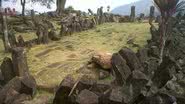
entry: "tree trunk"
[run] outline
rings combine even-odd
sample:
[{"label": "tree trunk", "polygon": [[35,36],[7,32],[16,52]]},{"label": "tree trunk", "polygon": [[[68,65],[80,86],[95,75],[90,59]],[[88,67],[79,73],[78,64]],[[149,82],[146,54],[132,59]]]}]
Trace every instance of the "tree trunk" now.
[{"label": "tree trunk", "polygon": [[26,0],[21,0],[22,10],[22,16],[25,16],[25,8]]},{"label": "tree trunk", "polygon": [[[9,39],[8,39],[8,27],[7,27],[7,21],[6,20],[7,20],[6,15],[3,15],[3,13],[1,13],[1,19],[2,21],[1,22],[2,22],[2,31],[3,31],[3,43],[4,43],[4,47],[6,52],[9,52],[11,48],[10,46]],[[2,12],[2,11],[1,11]]]},{"label": "tree trunk", "polygon": [[161,64],[163,60],[163,56],[166,42],[166,30],[167,26],[166,28],[166,23],[164,18],[162,18],[162,22],[160,32],[161,33],[160,42],[161,42],[160,47],[161,48],[160,51],[160,59],[159,64]]},{"label": "tree trunk", "polygon": [[61,15],[64,10],[66,2],[66,0],[57,0],[56,5],[57,8],[56,11],[58,14],[59,15]]}]

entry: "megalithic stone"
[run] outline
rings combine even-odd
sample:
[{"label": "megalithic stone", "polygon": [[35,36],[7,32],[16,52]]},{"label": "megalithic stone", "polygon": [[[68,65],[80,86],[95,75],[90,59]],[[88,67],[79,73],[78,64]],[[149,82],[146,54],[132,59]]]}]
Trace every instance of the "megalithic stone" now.
[{"label": "megalithic stone", "polygon": [[156,7],[152,6],[150,8],[150,19],[154,20],[152,19],[154,19],[155,8]]},{"label": "megalithic stone", "polygon": [[130,21],[133,22],[135,21],[135,6],[131,6],[131,12],[130,17]]},{"label": "megalithic stone", "polygon": [[21,77],[26,75],[29,74],[29,69],[28,68],[26,54],[24,48],[20,47],[15,47],[17,48],[13,48],[12,51],[12,60],[15,74],[17,75],[15,76],[20,76]]},{"label": "megalithic stone", "polygon": [[1,68],[2,76],[4,77],[4,81],[7,83],[12,79],[15,77],[14,69],[13,68],[13,64],[11,59],[7,57],[5,57],[0,67]]}]

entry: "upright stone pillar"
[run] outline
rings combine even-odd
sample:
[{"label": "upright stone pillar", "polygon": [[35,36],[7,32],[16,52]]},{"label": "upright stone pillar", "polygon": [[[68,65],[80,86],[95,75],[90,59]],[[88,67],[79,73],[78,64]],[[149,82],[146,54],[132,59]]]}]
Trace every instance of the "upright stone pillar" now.
[{"label": "upright stone pillar", "polygon": [[131,8],[130,21],[133,22],[135,21],[135,6],[132,6]]},{"label": "upright stone pillar", "polygon": [[152,20],[153,21],[155,17],[154,15],[155,11],[155,7],[153,6],[151,6],[150,9],[150,15],[149,16],[150,20]]},{"label": "upright stone pillar", "polygon": [[28,68],[26,54],[24,48],[20,47],[16,47],[18,48],[13,48],[12,51],[12,60],[15,74],[17,75],[15,76],[20,76],[21,77],[29,74],[29,69]]}]

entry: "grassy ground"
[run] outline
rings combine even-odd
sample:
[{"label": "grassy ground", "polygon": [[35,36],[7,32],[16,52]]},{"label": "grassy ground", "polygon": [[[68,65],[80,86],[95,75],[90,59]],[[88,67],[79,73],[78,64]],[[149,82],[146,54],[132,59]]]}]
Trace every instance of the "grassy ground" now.
[{"label": "grassy ground", "polygon": [[[145,45],[146,44],[146,40],[150,38],[149,27],[148,23],[107,23],[102,25],[98,26],[94,29],[86,31],[80,33],[76,33],[71,36],[64,36],[61,40],[56,42],[52,42],[47,45],[40,45],[32,47],[27,53],[27,57],[30,71],[31,73],[36,79],[38,85],[49,86],[57,86],[66,75],[70,74],[74,76],[76,78],[85,74],[90,76],[96,78],[95,74],[93,74],[93,72],[89,70],[80,70],[84,65],[91,57],[93,53],[97,51],[101,51],[113,53],[118,51],[119,50],[124,46],[129,47],[135,51],[138,49],[135,47],[131,47],[131,46],[127,44],[127,40],[131,38],[135,39],[134,40],[134,43],[139,45],[141,47]],[[36,37],[34,33],[27,33],[23,34],[20,34],[27,40],[32,39]],[[0,60],[2,63],[2,59],[6,56],[10,55],[3,52],[3,46],[1,41],[0,50]],[[19,33],[16,35],[20,35]]]}]

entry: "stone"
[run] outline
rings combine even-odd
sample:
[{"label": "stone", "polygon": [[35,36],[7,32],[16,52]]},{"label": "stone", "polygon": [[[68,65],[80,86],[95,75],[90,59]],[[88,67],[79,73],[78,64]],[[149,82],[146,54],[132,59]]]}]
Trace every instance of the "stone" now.
[{"label": "stone", "polygon": [[94,79],[90,78],[86,77],[88,76],[83,76],[78,82],[76,88],[77,91],[79,92],[85,89],[89,89],[96,84],[96,81]]},{"label": "stone", "polygon": [[60,38],[56,33],[54,30],[51,30],[48,34],[48,36],[51,40],[56,41],[60,40]]},{"label": "stone", "polygon": [[4,86],[5,83],[4,78],[1,71],[0,72],[0,90],[3,84]]},{"label": "stone", "polygon": [[142,48],[141,50],[140,48],[136,54],[139,60],[142,64],[143,65],[144,65],[148,58],[148,50],[150,49],[146,48]]},{"label": "stone", "polygon": [[177,99],[173,96],[168,94],[162,93],[160,93],[160,92],[156,94],[148,97],[142,102],[138,104],[180,104],[176,102]]},{"label": "stone", "polygon": [[117,84],[122,86],[122,85],[126,83],[127,78],[130,76],[131,72],[130,68],[127,66],[126,61],[122,58],[120,54],[116,53],[114,55],[113,53],[112,62],[112,70],[114,74],[114,75],[116,78],[116,80]]},{"label": "stone", "polygon": [[29,72],[27,61],[26,54],[24,48],[20,47],[16,47],[18,48],[13,48],[12,51],[12,60],[15,73],[16,76],[23,76],[28,74]]},{"label": "stone", "polygon": [[25,46],[25,42],[22,36],[20,34],[17,38],[18,41],[17,46],[20,47],[24,47]]},{"label": "stone", "polygon": [[[34,79],[31,79],[34,77],[29,76],[25,76],[23,77],[15,77],[6,84],[2,89],[1,91],[0,89],[0,104],[1,104],[7,100],[5,99],[16,99],[17,95],[21,94],[25,94],[29,96],[32,96],[32,98],[36,91],[36,83]],[[10,96],[11,95],[13,96]]]},{"label": "stone", "polygon": [[97,52],[97,54],[96,52],[92,58],[93,62],[97,63],[99,65],[104,69],[111,69],[111,62],[112,54],[110,53]]},{"label": "stone", "polygon": [[0,100],[0,104],[3,104],[6,98],[7,94],[12,92],[13,91],[17,93],[19,93],[19,92],[21,89],[21,82],[20,78],[16,77],[14,78],[5,85],[0,92],[0,97],[1,95]]},{"label": "stone", "polygon": [[70,76],[65,77],[64,79],[60,84],[57,91],[56,92],[53,102],[53,104],[71,104],[71,101],[69,97],[68,96],[70,93],[75,83],[74,79]]},{"label": "stone", "polygon": [[150,57],[145,64],[145,69],[144,73],[150,77],[148,78],[152,78],[154,74],[154,73],[157,69],[159,65],[158,64],[159,59],[151,57]]},{"label": "stone", "polygon": [[109,103],[112,104],[122,104],[123,99],[122,95],[122,91],[120,90],[123,90],[119,87],[117,88],[112,89],[111,94],[110,92],[109,101],[110,99]]},{"label": "stone", "polygon": [[158,88],[160,88],[164,86],[169,80],[171,80],[176,73],[174,62],[174,61],[171,60],[170,57],[166,56],[163,58],[163,61],[157,69],[154,74],[154,78],[153,76],[152,80]]},{"label": "stone", "polygon": [[115,87],[111,89],[106,91],[103,95],[99,98],[100,104],[124,104],[123,101],[123,96],[121,95],[123,95],[122,91],[122,87]]},{"label": "stone", "polygon": [[79,95],[78,95],[76,100],[77,104],[99,104],[98,98],[99,98],[97,95],[90,91],[86,89],[85,89],[81,91]]},{"label": "stone", "polygon": [[152,46],[149,51],[149,55],[153,57],[159,58],[159,56],[160,52],[158,47],[156,46]]},{"label": "stone", "polygon": [[27,76],[21,77],[21,89],[20,93],[23,93],[29,95],[33,97],[36,92],[36,88],[37,84],[36,86],[36,81],[33,76],[29,75],[25,75]]},{"label": "stone", "polygon": [[4,103],[7,104],[12,104],[12,102],[17,98],[15,97],[19,96],[19,93],[13,89],[9,89],[7,92]]},{"label": "stone", "polygon": [[15,74],[12,61],[10,58],[6,57],[5,57],[1,65],[1,69],[2,75],[4,79],[5,82],[7,83],[16,76],[15,75]]},{"label": "stone", "polygon": [[130,49],[128,48],[124,48],[120,50],[119,53],[126,61],[127,65],[129,66],[132,71],[135,70],[145,71],[144,70],[144,69],[141,64],[135,53]]},{"label": "stone", "polygon": [[25,104],[25,101],[31,100],[33,98],[29,95],[23,94],[20,94],[20,95],[16,97],[14,101],[9,104]]},{"label": "stone", "polygon": [[95,93],[100,95],[107,91],[107,90],[111,88],[111,84],[107,82],[103,81],[97,81],[97,82],[94,86],[93,84],[92,88],[89,90]]},{"label": "stone", "polygon": [[107,71],[100,70],[99,75],[99,79],[101,80],[106,78],[110,76],[110,73]]},{"label": "stone", "polygon": [[[126,86],[124,89],[126,93],[127,95],[123,94],[126,96],[125,100],[125,102],[127,102],[133,101],[137,99],[138,101],[137,97],[141,96],[142,94],[143,96],[143,91],[144,91],[146,86],[149,81],[148,77],[142,72],[138,70],[134,70],[130,76],[127,80]],[[128,94],[129,95],[131,99],[130,100],[130,101],[127,99],[126,98],[128,98]],[[130,90],[128,91],[125,90]]]}]

